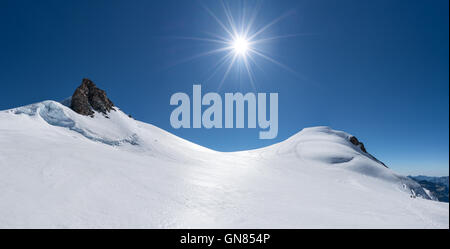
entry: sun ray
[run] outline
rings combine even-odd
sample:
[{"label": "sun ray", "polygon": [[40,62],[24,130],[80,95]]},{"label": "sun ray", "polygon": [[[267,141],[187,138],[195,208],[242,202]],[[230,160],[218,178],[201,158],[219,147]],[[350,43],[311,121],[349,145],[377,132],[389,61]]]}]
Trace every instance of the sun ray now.
[{"label": "sun ray", "polygon": [[183,40],[193,40],[209,42],[217,43],[221,44],[225,44],[225,45],[229,44],[229,41],[217,39],[204,38],[198,37],[183,37],[177,36],[179,37],[174,37],[172,38]]},{"label": "sun ray", "polygon": [[221,1],[222,5],[223,8],[229,24],[234,35],[233,37],[237,37],[239,34],[239,33],[235,24],[233,17],[229,8],[225,3],[224,1]]},{"label": "sun ray", "polygon": [[228,29],[220,20],[210,9],[203,5],[203,7],[215,20],[224,30],[225,31],[232,37],[233,35],[231,31],[229,30]]},{"label": "sun ray", "polygon": [[252,16],[249,20],[246,26],[247,26],[244,33],[242,34],[247,37],[249,33],[250,32],[256,18],[259,12],[259,10],[261,7],[260,1],[254,9]]},{"label": "sun ray", "polygon": [[285,18],[293,14],[294,12],[295,11],[290,11],[286,13],[277,18],[271,22],[260,29],[254,33],[249,37],[249,40],[251,40],[253,39],[266,30],[280,21]]},{"label": "sun ray", "polygon": [[277,40],[281,39],[294,37],[305,36],[314,35],[312,34],[289,34],[287,35],[283,35],[270,37],[256,40],[253,40],[249,43],[252,45],[253,45],[270,41]]},{"label": "sun ray", "polygon": [[248,61],[246,57],[244,57],[244,64],[245,66],[249,77],[250,83],[254,91],[255,90],[256,92],[256,88],[255,85],[252,71],[249,65]]},{"label": "sun ray", "polygon": [[217,74],[221,67],[222,68],[227,62],[228,61],[232,59],[233,53],[227,53],[226,55],[222,57],[219,61],[212,66],[213,71],[214,70],[211,74],[204,82],[207,82]]},{"label": "sun ray", "polygon": [[274,59],[269,57],[270,56],[265,55],[260,51],[255,50],[257,49],[252,49],[252,52],[261,57],[267,60],[284,69],[290,72],[299,77],[303,78],[295,71],[289,67],[280,62],[279,62]]},{"label": "sun ray", "polygon": [[225,47],[212,50],[202,53],[186,58],[167,66],[167,68],[169,68],[185,63],[192,61],[199,58],[215,54],[223,52],[232,50],[233,48],[230,46],[226,47]]},{"label": "sun ray", "polygon": [[293,72],[295,72],[287,66],[266,55],[259,51],[255,49],[252,49],[252,52],[261,57],[281,67],[286,70]]},{"label": "sun ray", "polygon": [[248,57],[253,63],[253,65],[255,65],[261,72],[265,73],[264,69],[258,64],[251,54],[249,54]]},{"label": "sun ray", "polygon": [[199,54],[186,59],[186,60],[182,62],[186,62],[192,60],[202,57],[226,51],[233,49],[231,46],[227,46],[229,47],[225,47],[212,50],[202,53]]},{"label": "sun ray", "polygon": [[232,60],[229,65],[220,83],[219,84],[218,89],[220,90],[222,85],[227,77],[237,58],[237,56],[238,55],[234,54]]}]

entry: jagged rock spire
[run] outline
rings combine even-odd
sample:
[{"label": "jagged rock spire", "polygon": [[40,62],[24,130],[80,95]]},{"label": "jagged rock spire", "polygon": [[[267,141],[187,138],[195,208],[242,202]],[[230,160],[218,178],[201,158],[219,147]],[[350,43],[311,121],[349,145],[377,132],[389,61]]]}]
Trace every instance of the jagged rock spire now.
[{"label": "jagged rock spire", "polygon": [[84,78],[81,85],[76,89],[71,99],[71,109],[78,113],[82,115],[89,116],[93,116],[95,111],[103,113],[105,115],[112,110],[115,111],[113,102],[108,98],[105,91],[98,88],[90,79]]}]

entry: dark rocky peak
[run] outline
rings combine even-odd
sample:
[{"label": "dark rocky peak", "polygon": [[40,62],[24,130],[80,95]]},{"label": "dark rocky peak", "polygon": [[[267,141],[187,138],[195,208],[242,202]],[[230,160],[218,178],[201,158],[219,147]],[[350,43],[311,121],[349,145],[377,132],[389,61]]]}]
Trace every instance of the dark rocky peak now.
[{"label": "dark rocky peak", "polygon": [[359,147],[363,152],[367,153],[366,149],[365,148],[363,143],[359,141],[356,137],[352,136],[349,139],[350,142],[354,145]]},{"label": "dark rocky peak", "polygon": [[373,156],[369,153],[367,151],[363,143],[358,140],[355,136],[350,136],[349,139],[350,142],[354,145],[360,148],[362,152],[366,153],[369,157],[378,162],[387,168],[388,168],[385,164]]},{"label": "dark rocky peak", "polygon": [[102,113],[106,116],[111,110],[115,111],[113,102],[108,98],[105,91],[97,87],[90,79],[84,78],[81,84],[75,91],[71,99],[71,103],[70,108],[74,111],[82,115],[94,117],[95,111]]}]

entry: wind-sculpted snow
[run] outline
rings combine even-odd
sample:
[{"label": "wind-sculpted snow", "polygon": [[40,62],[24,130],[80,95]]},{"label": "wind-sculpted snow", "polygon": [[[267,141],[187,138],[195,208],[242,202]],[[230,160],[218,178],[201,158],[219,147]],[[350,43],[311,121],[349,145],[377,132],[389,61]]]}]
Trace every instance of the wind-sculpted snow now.
[{"label": "wind-sculpted snow", "polygon": [[[101,143],[112,146],[122,146],[123,149],[139,152],[145,151],[148,155],[167,157],[166,159],[178,161],[177,153],[189,153],[190,149],[194,148],[195,150],[206,151],[210,150],[188,142],[148,124],[137,121],[129,117],[116,107],[117,111],[111,112],[106,116],[100,114],[93,117],[85,116],[77,114],[64,104],[54,101],[45,101],[34,104],[9,110],[6,113],[12,113],[18,116],[17,118],[27,118],[24,116],[29,116],[37,122],[43,121],[49,125],[63,128],[75,132],[91,141]],[[170,143],[160,143],[157,141],[163,141],[169,139]],[[67,103],[67,100],[62,101]]]},{"label": "wind-sculpted snow", "polygon": [[[98,115],[94,118],[88,118],[77,115],[71,110],[62,104],[54,101],[45,101],[40,103],[18,108],[12,111],[16,114],[25,114],[31,116],[36,116],[41,118],[50,125],[67,128],[80,134],[91,140],[104,143],[110,145],[119,145],[124,143],[128,143],[134,145],[138,145],[138,137],[136,133],[132,133],[132,129],[121,129],[122,127],[115,125],[114,121],[110,122],[108,121],[109,117]],[[125,116],[122,112],[115,116],[114,113],[110,116],[118,121],[122,121]]]},{"label": "wind-sculpted snow", "polygon": [[429,200],[425,191],[413,181],[392,171],[349,141],[350,134],[325,127],[307,128],[283,142],[256,150],[226,153],[210,150],[177,137],[156,127],[132,119],[119,110],[108,113],[108,118],[102,115],[91,117],[79,115],[66,106],[54,101],[46,101],[31,105],[0,112],[0,228],[291,228],[449,228],[449,204]]},{"label": "wind-sculpted snow", "polygon": [[[291,158],[299,163],[324,165],[322,167],[327,167],[331,166],[354,171],[360,174],[400,184],[408,189],[413,190],[415,194],[426,199],[431,199],[419,184],[407,177],[399,175],[386,167],[377,160],[371,155],[362,151],[360,147],[356,146],[349,142],[350,134],[340,131],[335,131],[328,127],[314,127],[305,129],[283,142],[258,150],[262,153],[268,153],[270,157],[276,157]],[[272,155],[276,151],[276,156]]]}]

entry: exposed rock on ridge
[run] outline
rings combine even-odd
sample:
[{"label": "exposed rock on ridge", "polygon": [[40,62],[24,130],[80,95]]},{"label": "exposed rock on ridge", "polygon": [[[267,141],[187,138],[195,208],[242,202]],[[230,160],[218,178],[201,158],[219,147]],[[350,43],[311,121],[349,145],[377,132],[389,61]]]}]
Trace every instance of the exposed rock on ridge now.
[{"label": "exposed rock on ridge", "polygon": [[350,142],[354,145],[360,147],[360,148],[363,152],[367,153],[366,149],[365,148],[363,143],[359,141],[356,137],[352,136],[349,139]]},{"label": "exposed rock on ridge", "polygon": [[111,110],[115,111],[113,102],[108,98],[105,91],[98,88],[90,79],[84,78],[81,85],[76,89],[71,99],[71,103],[70,108],[74,111],[82,115],[89,116],[93,117],[95,111],[102,113],[106,116]]},{"label": "exposed rock on ridge", "polygon": [[349,139],[350,142],[354,145],[360,148],[362,152],[363,152],[369,155],[371,158],[380,163],[387,168],[388,168],[385,164],[373,156],[369,153],[367,151],[363,143],[358,140],[355,136],[350,136]]}]

